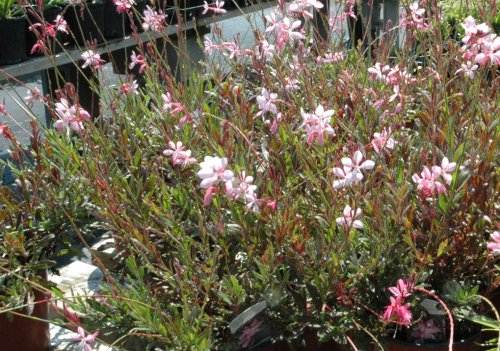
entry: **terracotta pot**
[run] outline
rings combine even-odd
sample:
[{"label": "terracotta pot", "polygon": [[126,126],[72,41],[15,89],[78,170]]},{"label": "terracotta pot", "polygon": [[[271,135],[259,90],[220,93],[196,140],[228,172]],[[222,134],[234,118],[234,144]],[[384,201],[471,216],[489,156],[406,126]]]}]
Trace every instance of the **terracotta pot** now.
[{"label": "terracotta pot", "polygon": [[[25,317],[6,313],[0,315],[0,336],[1,344],[0,349],[3,351],[48,351],[50,342],[49,325],[47,322],[38,321]],[[32,316],[38,318],[48,320],[48,309],[49,305],[47,301],[48,295],[40,291],[34,290],[35,302],[44,301],[40,303],[35,304]],[[27,314],[26,309],[21,309],[16,312]]]},{"label": "terracotta pot", "polygon": [[[428,344],[424,344],[420,345],[412,343],[406,343],[401,341],[395,340],[386,340],[384,347],[385,351],[448,351],[448,343]],[[479,335],[470,338],[453,344],[453,351],[478,351],[482,349],[477,343],[479,340]]]}]

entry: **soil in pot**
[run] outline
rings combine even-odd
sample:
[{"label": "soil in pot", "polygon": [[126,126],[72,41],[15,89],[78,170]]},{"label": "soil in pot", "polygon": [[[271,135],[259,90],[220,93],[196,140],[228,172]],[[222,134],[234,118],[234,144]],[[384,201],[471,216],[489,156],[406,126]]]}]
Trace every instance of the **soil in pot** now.
[{"label": "soil in pot", "polygon": [[116,6],[113,2],[113,0],[105,0],[104,7],[104,14],[105,18],[104,25],[104,35],[106,39],[123,38],[131,33],[130,19],[127,13],[118,13],[116,10]]},{"label": "soil in pot", "polygon": [[[27,23],[28,28],[34,24],[39,23],[45,23],[52,24],[59,14],[61,14],[63,10],[61,7],[50,7],[43,10],[43,17],[38,13],[36,8],[31,8],[27,10]],[[50,50],[49,52],[54,54],[62,52],[63,48],[60,44],[64,44],[68,39],[68,35],[64,33],[58,31],[55,39],[49,38],[45,45],[50,45]],[[38,39],[36,34],[32,31],[28,30],[26,33],[26,51],[28,56],[40,56],[44,53],[37,52],[32,54],[31,51]]]},{"label": "soil in pot", "polygon": [[[1,344],[0,349],[3,351],[48,351],[50,342],[49,325],[48,323],[21,316],[6,313],[0,315],[0,336]],[[42,302],[35,304],[31,316],[41,319],[47,320],[48,316],[48,309],[49,305],[47,301],[49,296],[42,291],[34,290],[35,302]],[[27,309],[21,309],[16,312],[23,314],[28,314]]]},{"label": "soil in pot", "polygon": [[101,44],[104,40],[104,25],[105,21],[104,12],[104,2],[89,2],[84,5],[76,5],[68,7],[66,12],[67,16],[66,17],[69,27],[75,38],[77,44],[81,46],[85,45],[86,42],[90,41],[94,41]]},{"label": "soil in pot", "polygon": [[25,17],[15,17],[17,18],[0,19],[0,66],[13,64],[21,62],[27,59],[26,52],[26,42],[25,37],[27,28],[26,27],[26,21]]}]

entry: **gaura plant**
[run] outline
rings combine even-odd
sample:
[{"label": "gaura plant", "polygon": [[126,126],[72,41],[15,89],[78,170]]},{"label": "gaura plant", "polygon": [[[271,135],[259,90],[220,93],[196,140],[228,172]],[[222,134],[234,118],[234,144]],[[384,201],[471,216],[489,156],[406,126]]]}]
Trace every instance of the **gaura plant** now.
[{"label": "gaura plant", "polygon": [[[113,235],[117,250],[100,297],[81,300],[72,306],[87,315],[87,326],[128,349],[148,346],[176,350],[247,350],[279,339],[298,346],[310,338],[361,345],[370,342],[380,348],[388,335],[412,342],[450,342],[475,332],[456,312],[463,302],[452,291],[487,293],[498,285],[490,236],[498,227],[498,141],[500,38],[491,32],[489,25],[471,17],[462,24],[465,33],[461,44],[444,36],[439,27],[440,9],[421,2],[410,3],[402,21],[407,40],[395,51],[392,36],[383,36],[375,46],[347,50],[341,41],[320,42],[309,15],[323,4],[296,0],[289,5],[280,1],[272,13],[265,16],[266,32],[256,34],[256,46],[244,49],[237,39],[205,38],[204,49],[210,55],[203,75],[194,75],[187,81],[177,81],[154,44],[132,51],[129,67],[136,72],[105,94],[103,116],[92,116],[81,106],[73,88],[60,91],[58,100],[46,102],[53,114],[56,130],[49,130],[37,157],[78,189],[89,215],[99,219]],[[159,33],[166,25],[163,12],[148,7],[142,28]],[[329,20],[329,34],[341,32],[341,20],[354,15],[352,0]],[[78,64],[99,72],[105,61],[89,47]],[[40,191],[53,197],[59,185]],[[222,61],[230,67],[229,72],[217,64]]]}]

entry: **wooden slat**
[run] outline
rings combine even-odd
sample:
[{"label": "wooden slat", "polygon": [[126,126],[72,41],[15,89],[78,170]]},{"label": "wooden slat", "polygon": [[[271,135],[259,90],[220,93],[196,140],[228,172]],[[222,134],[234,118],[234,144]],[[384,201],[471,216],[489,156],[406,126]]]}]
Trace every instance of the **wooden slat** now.
[{"label": "wooden slat", "polygon": [[[29,60],[15,65],[0,67],[0,83],[13,77],[18,77],[34,73],[48,69],[55,66],[59,66],[79,60],[84,49],[75,48],[53,56],[33,58]],[[275,1],[271,1],[245,7],[241,9],[231,10],[224,14],[215,16],[202,18],[198,20],[193,20],[186,23],[180,31],[183,31],[216,23],[225,20],[263,10],[277,5]],[[137,39],[130,36],[126,37],[107,41],[106,45],[99,46],[96,51],[102,54],[137,45]],[[140,40],[144,42],[154,40],[166,36],[170,36],[176,34],[179,30],[177,25],[167,26],[167,28],[163,33],[151,32],[144,32],[139,34]]]}]

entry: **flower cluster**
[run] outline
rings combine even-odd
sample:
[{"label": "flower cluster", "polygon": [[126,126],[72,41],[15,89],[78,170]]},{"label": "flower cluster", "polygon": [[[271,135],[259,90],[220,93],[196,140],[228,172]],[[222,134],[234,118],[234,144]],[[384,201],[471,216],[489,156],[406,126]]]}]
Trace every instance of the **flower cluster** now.
[{"label": "flower cluster", "polygon": [[62,132],[66,130],[72,130],[80,134],[84,129],[83,122],[91,120],[90,114],[84,109],[77,104],[70,105],[69,101],[65,98],[61,98],[60,101],[55,104],[56,114],[58,118],[54,125],[58,132]]},{"label": "flower cluster", "polygon": [[282,51],[288,43],[293,43],[296,41],[305,39],[304,34],[299,30],[302,24],[300,20],[294,20],[289,18],[289,17],[277,15],[275,12],[270,15],[266,15],[265,18],[269,25],[266,29],[266,33],[274,33],[275,37],[275,46],[278,51]]},{"label": "flower cluster", "polygon": [[113,0],[113,2],[116,7],[116,9],[117,13],[121,14],[129,12],[130,9],[135,5],[135,1],[133,0]]},{"label": "flower cluster", "polygon": [[342,168],[336,166],[333,170],[334,175],[339,179],[334,179],[333,185],[334,189],[340,189],[346,187],[351,186],[362,181],[364,177],[363,172],[374,168],[375,162],[371,160],[364,160],[364,157],[361,151],[357,150],[354,154],[352,158],[345,157],[341,159]]},{"label": "flower cluster", "polygon": [[163,152],[163,156],[170,156],[174,166],[180,166],[185,167],[192,164],[196,163],[197,161],[195,158],[191,157],[191,150],[186,150],[183,145],[179,140],[177,143],[170,141],[168,144],[169,148],[165,149]]},{"label": "flower cluster", "polygon": [[312,19],[313,19],[313,13],[311,12],[311,8],[316,9],[321,9],[324,7],[323,3],[317,0],[295,0],[289,5],[288,9],[292,12],[298,13],[305,17]]},{"label": "flower cluster", "polygon": [[430,26],[425,17],[425,9],[420,7],[419,1],[415,1],[409,5],[409,11],[405,14],[401,20],[401,25],[406,28],[420,30],[426,30],[430,28]]},{"label": "flower cluster", "polygon": [[302,110],[301,113],[303,118],[303,122],[302,126],[305,130],[307,134],[307,143],[310,145],[316,141],[320,144],[324,144],[324,138],[325,134],[332,136],[336,134],[333,128],[330,123],[331,118],[335,112],[333,110],[329,110],[325,111],[323,106],[320,103],[317,107],[314,113],[306,113]]},{"label": "flower cluster", "polygon": [[412,318],[412,314],[410,308],[410,304],[406,303],[406,299],[411,296],[413,288],[413,283],[402,279],[399,279],[396,286],[388,288],[392,295],[390,298],[390,304],[386,306],[385,310],[382,317],[385,322],[393,322],[400,325],[407,326],[411,325]]},{"label": "flower cluster", "polygon": [[220,185],[224,185],[224,190],[227,197],[232,200],[240,199],[244,202],[247,208],[258,212],[258,201],[256,193],[257,186],[253,184],[253,177],[247,176],[245,172],[242,172],[235,177],[234,172],[227,168],[228,164],[227,158],[214,157],[210,156],[205,156],[204,161],[200,163],[200,169],[197,174],[201,180],[200,187],[205,189],[204,202],[205,207],[209,205],[214,195],[221,191]]},{"label": "flower cluster", "polygon": [[[420,175],[416,174],[412,175],[412,179],[417,185],[417,189],[422,197],[426,199],[434,197],[447,192],[446,184],[451,184],[452,178],[452,174],[457,166],[455,162],[450,163],[448,159],[444,157],[440,166],[435,165],[430,169],[425,165]],[[445,184],[444,184],[439,180],[443,179]]]},{"label": "flower cluster", "polygon": [[145,31],[149,31],[160,32],[164,31],[166,27],[166,16],[161,10],[159,11],[154,10],[148,5],[144,11],[143,15],[143,22],[142,26]]},{"label": "flower cluster", "polygon": [[49,38],[55,38],[58,31],[69,35],[68,29],[68,25],[65,19],[61,15],[57,15],[56,19],[51,23],[35,23],[29,26],[29,30],[34,33],[37,38],[37,40],[31,49],[31,54],[40,53],[47,53],[47,48],[46,43]]},{"label": "flower cluster", "polygon": [[97,70],[101,69],[105,61],[101,59],[100,54],[92,50],[87,50],[87,51],[82,52],[81,57],[84,61],[82,68],[84,69],[88,67],[89,67],[93,70]]},{"label": "flower cluster", "polygon": [[464,46],[462,48],[464,52],[463,57],[471,68],[467,71],[475,70],[473,68],[472,62],[477,64],[480,66],[486,66],[490,65],[495,66],[500,66],[500,38],[497,34],[491,33],[491,28],[486,23],[476,24],[474,17],[468,16],[461,25],[465,31],[465,35],[463,39]]}]

